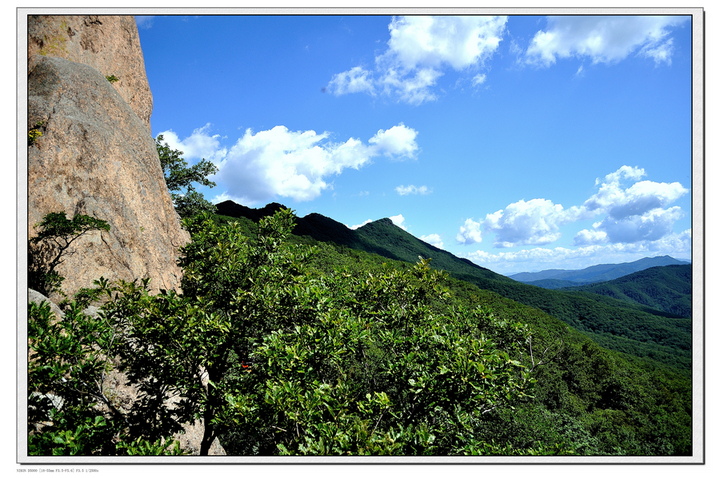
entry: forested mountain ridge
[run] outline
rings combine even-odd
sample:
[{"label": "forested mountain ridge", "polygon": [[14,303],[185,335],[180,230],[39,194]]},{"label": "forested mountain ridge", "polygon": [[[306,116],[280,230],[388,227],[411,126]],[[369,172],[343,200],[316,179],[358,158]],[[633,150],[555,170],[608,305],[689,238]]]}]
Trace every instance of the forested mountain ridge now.
[{"label": "forested mountain ridge", "polygon": [[[585,292],[548,290],[519,282],[481,267],[421,241],[394,224],[387,218],[375,221],[353,230],[336,221],[318,214],[311,214],[297,219],[293,235],[306,236],[318,241],[334,243],[348,248],[376,254],[391,259],[414,263],[421,257],[431,259],[431,267],[448,272],[451,276],[520,303],[539,309],[563,321],[586,335],[603,347],[666,364],[685,374],[689,374],[691,361],[691,321],[632,303],[605,296]],[[259,209],[252,209],[227,201],[217,205],[219,214],[234,217],[241,217],[256,221],[283,206],[274,203]]]},{"label": "forested mountain ridge", "polygon": [[650,307],[685,318],[691,318],[692,310],[692,265],[671,265],[654,267],[613,280],[595,284],[573,287],[564,289],[570,291],[579,291],[608,296],[617,299]]},{"label": "forested mountain ridge", "polygon": [[[465,274],[505,282],[515,281],[477,265],[466,259],[459,258],[448,252],[431,245],[415,237],[396,226],[387,218],[380,219],[353,230],[341,223],[320,214],[313,213],[297,219],[293,234],[300,236],[309,236],[318,241],[329,242],[355,249],[378,254],[384,257],[413,263],[417,261],[419,256],[432,259],[432,267],[456,274]],[[276,203],[272,203],[262,208],[256,209],[245,207],[229,200],[216,205],[218,214],[237,218],[244,217],[256,222],[261,218],[271,215],[282,206]]]}]

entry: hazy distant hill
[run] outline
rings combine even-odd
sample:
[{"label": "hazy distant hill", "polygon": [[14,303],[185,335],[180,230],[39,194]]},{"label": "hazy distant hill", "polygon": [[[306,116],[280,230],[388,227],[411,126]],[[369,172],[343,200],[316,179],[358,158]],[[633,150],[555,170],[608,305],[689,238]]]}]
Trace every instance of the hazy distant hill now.
[{"label": "hazy distant hill", "polygon": [[644,258],[633,262],[616,264],[601,264],[578,270],[566,270],[554,269],[537,272],[526,272],[510,275],[512,279],[546,288],[554,289],[559,288],[613,280],[632,273],[659,266],[688,264],[688,261],[681,261],[668,256],[660,256],[649,258]]},{"label": "hazy distant hill", "polygon": [[547,289],[561,289],[575,287],[579,285],[590,284],[590,283],[574,281],[567,280],[553,279],[540,279],[542,280],[526,281],[519,281],[526,284],[544,288]]},{"label": "hazy distant hill", "polygon": [[589,285],[569,288],[568,290],[589,292],[644,305],[682,317],[691,318],[692,302],[692,265],[673,265],[654,267],[610,281]]}]

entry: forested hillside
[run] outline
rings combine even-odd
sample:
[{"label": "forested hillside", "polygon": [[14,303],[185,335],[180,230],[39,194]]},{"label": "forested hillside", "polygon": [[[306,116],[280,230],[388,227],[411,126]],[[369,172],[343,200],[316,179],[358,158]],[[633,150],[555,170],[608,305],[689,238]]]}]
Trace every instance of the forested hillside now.
[{"label": "forested hillside", "polygon": [[[180,454],[171,436],[199,417],[205,425],[199,453],[205,456],[216,438],[230,455],[688,455],[692,453],[692,391],[690,378],[670,367],[639,356],[606,349],[588,331],[579,331],[549,314],[430,267],[427,259],[407,262],[290,232],[296,220],[290,211],[280,208],[271,216],[255,221],[201,213],[183,220],[192,240],[182,248],[178,262],[184,271],[181,293],[165,290],[152,294],[147,280],[112,283],[103,279],[62,305],[64,320],[53,320],[49,304],[28,306],[28,450],[32,455],[77,455]],[[118,396],[108,374],[122,373],[138,396],[129,400]],[[542,290],[506,279],[484,279],[488,283]],[[86,313],[88,304],[96,302],[100,313]]]},{"label": "forested hillside", "polygon": [[[435,302],[437,309],[481,306],[499,318],[527,324],[531,332],[530,342],[534,359],[544,364],[535,369],[536,382],[530,395],[520,400],[511,408],[504,408],[485,416],[481,427],[475,431],[496,446],[492,453],[548,453],[552,452],[595,455],[612,454],[632,455],[681,454],[690,453],[691,384],[689,378],[652,360],[608,350],[562,321],[540,310],[503,297],[498,293],[478,287],[469,281],[451,277],[446,282],[452,300],[445,304]],[[329,274],[336,270],[346,270],[355,275],[378,274],[387,269],[410,270],[412,264],[330,242],[320,242],[309,236],[291,235],[290,241],[298,244],[311,245],[318,251],[311,260],[312,268],[323,274]],[[252,237],[257,226],[248,218],[240,218],[243,230]],[[227,447],[239,438],[236,432],[228,431],[223,444]],[[218,217],[222,222],[239,220],[231,217]],[[383,227],[375,230],[371,237],[381,237],[376,230],[393,230]],[[499,279],[498,283],[514,284],[514,281]],[[526,290],[537,289],[525,286]]]},{"label": "forested hillside", "polygon": [[655,267],[624,276],[618,279],[597,284],[568,288],[567,290],[588,292],[608,296],[620,300],[645,306],[684,318],[691,318],[692,308],[692,265],[672,265]]},{"label": "forested hillside", "polygon": [[[388,219],[381,219],[352,230],[333,220],[317,214],[312,214],[298,220],[293,234],[309,237],[317,241],[329,242],[353,249],[377,254],[386,258],[414,263],[420,257],[431,259],[431,267],[448,272],[452,277],[463,280],[504,297],[541,310],[572,326],[604,347],[662,363],[689,375],[691,360],[691,320],[645,306],[596,294],[550,290],[521,283],[481,267],[421,241],[395,225]],[[218,213],[255,220],[280,207],[277,203],[261,209],[251,209],[228,202],[218,204]]]}]

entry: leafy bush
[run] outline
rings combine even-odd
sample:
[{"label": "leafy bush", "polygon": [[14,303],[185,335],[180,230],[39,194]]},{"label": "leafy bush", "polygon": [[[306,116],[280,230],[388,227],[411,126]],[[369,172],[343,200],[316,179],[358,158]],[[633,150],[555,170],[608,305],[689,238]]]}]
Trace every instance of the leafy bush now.
[{"label": "leafy bush", "polygon": [[28,304],[28,454],[33,455],[89,455],[180,454],[179,446],[166,437],[151,440],[146,436],[134,434],[129,428],[127,416],[115,400],[105,380],[106,374],[111,370],[117,337],[114,330],[102,316],[96,317],[82,313],[88,302],[72,301],[60,321],[51,312],[49,302]]}]

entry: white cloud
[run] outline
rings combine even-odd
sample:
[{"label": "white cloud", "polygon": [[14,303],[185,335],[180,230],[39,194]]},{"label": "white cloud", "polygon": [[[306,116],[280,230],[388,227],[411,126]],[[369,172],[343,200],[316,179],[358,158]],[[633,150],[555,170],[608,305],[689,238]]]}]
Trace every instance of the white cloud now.
[{"label": "white cloud", "polygon": [[486,79],[486,75],[484,74],[479,74],[474,77],[473,76],[472,82],[473,86],[477,86],[484,83]]},{"label": "white cloud", "polygon": [[600,187],[598,192],[585,201],[583,208],[594,214],[607,213],[616,218],[622,218],[633,215],[641,214],[655,208],[664,207],[690,191],[677,182],[671,183],[660,183],[649,181],[638,181],[628,188],[623,188],[622,183],[627,179],[638,180],[646,175],[644,169],[624,166],[613,173],[606,175],[604,180],[596,179],[596,185],[600,182]]},{"label": "white cloud", "polygon": [[211,126],[208,122],[205,126],[195,129],[189,137],[181,140],[176,133],[171,130],[164,131],[158,134],[163,136],[163,142],[168,144],[169,147],[174,150],[179,150],[183,152],[183,156],[186,160],[201,159],[206,159],[217,164],[227,153],[227,149],[220,147],[220,135],[212,135],[208,134]]},{"label": "white cloud", "polygon": [[437,99],[437,95],[431,91],[430,87],[434,86],[437,80],[442,74],[441,72],[432,68],[425,68],[418,70],[411,75],[405,72],[399,71],[393,68],[389,68],[386,73],[379,81],[384,93],[388,95],[397,95],[401,101],[415,105],[428,101],[433,101]]},{"label": "white cloud", "polygon": [[456,239],[457,243],[467,245],[482,242],[482,237],[481,228],[482,224],[478,222],[474,221],[470,218],[467,218],[463,226],[461,226],[457,235],[456,234]]},{"label": "white cloud", "polygon": [[392,216],[389,218],[394,224],[402,229],[407,231],[407,227],[403,225],[405,218],[401,215],[403,214],[398,214],[400,215]]},{"label": "white cloud", "polygon": [[[457,71],[481,68],[497,49],[505,29],[507,17],[468,16],[464,17],[444,16],[410,16],[406,17],[394,17],[389,27],[390,37],[387,50],[375,58],[376,76],[361,67],[355,67],[345,72],[334,75],[327,88],[334,94],[338,95],[355,92],[365,92],[373,95],[377,90],[411,104],[417,104],[438,99],[432,88],[448,68]],[[474,75],[474,85],[481,84],[485,79],[485,75]],[[373,75],[379,79],[373,80]]]},{"label": "white cloud", "polygon": [[675,222],[684,216],[680,207],[675,206],[668,209],[657,208],[638,214],[630,215],[619,218],[610,215],[598,224],[597,230],[606,234],[608,242],[615,243],[634,243],[642,241],[654,241],[672,233],[672,229]]},{"label": "white cloud", "polygon": [[626,179],[638,180],[646,175],[645,169],[641,168],[624,165],[616,171],[605,176],[604,181],[599,178],[596,178],[595,185],[606,183],[619,183],[621,180]]},{"label": "white cloud", "polygon": [[314,131],[290,131],[284,126],[277,126],[271,129],[254,133],[250,128],[229,150],[220,146],[219,136],[209,134],[209,125],[195,130],[191,136],[182,140],[172,131],[163,132],[165,140],[171,148],[184,151],[186,158],[203,157],[212,161],[219,167],[219,172],[212,178],[222,191],[215,199],[219,202],[226,199],[231,199],[246,205],[266,202],[276,196],[290,197],[298,201],[312,200],[320,195],[323,190],[333,188],[328,178],[349,168],[358,169],[370,163],[373,157],[386,156],[392,159],[415,158],[419,149],[415,139],[418,132],[402,123],[387,130],[380,130],[365,144],[353,137],[342,143],[330,142],[330,132],[318,134]]},{"label": "white cloud", "polygon": [[394,159],[399,159],[403,158],[414,159],[419,148],[415,140],[418,133],[414,129],[406,127],[402,122],[400,124],[387,130],[379,130],[369,141],[372,151],[376,154],[381,154]]},{"label": "white cloud", "polygon": [[566,58],[575,57],[591,59],[593,64],[600,63],[612,64],[622,60],[637,51],[639,55],[652,58],[658,63],[663,62],[670,64],[670,56],[672,49],[672,39],[668,39],[670,28],[687,21],[689,17],[671,16],[562,16],[558,17],[548,17],[546,30],[537,32],[526,52],[525,59],[527,63],[543,66],[548,66],[556,62],[557,58]]},{"label": "white cloud", "polygon": [[594,231],[583,229],[577,233],[573,241],[573,245],[584,246],[590,245],[601,244],[607,242],[607,234],[603,231]]},{"label": "white cloud", "polygon": [[419,194],[424,195],[429,194],[433,191],[425,186],[425,185],[418,187],[411,185],[406,186],[402,185],[395,188],[397,193],[402,196],[412,194]]},{"label": "white cloud", "polygon": [[563,209],[562,205],[556,204],[546,199],[532,199],[528,201],[521,200],[507,206],[504,210],[500,210],[492,214],[488,214],[483,224],[485,230],[497,234],[494,243],[494,247],[514,247],[520,245],[544,245],[555,241],[560,238],[559,226],[577,220],[579,213],[579,208]]},{"label": "white cloud", "polygon": [[673,39],[671,38],[660,45],[650,45],[646,46],[640,51],[640,55],[651,58],[655,61],[656,66],[663,62],[671,65],[671,57],[673,49]]},{"label": "white cloud", "polygon": [[[579,232],[574,241],[575,244],[606,242],[615,243],[634,243],[642,241],[655,241],[672,233],[673,224],[685,215],[679,206],[663,209],[690,191],[677,182],[661,183],[645,180],[638,180],[646,175],[643,169],[624,166],[613,173],[606,175],[604,180],[596,180],[596,185],[600,183],[599,191],[583,204],[582,209],[592,215],[606,214],[605,218],[593,225],[593,231],[585,230]],[[629,179],[638,181],[629,187],[624,187],[623,182]]]},{"label": "white cloud", "polygon": [[447,64],[457,71],[473,65],[481,64],[495,52],[499,45],[507,18],[474,16],[459,17],[441,16],[411,16],[393,18],[389,28],[391,37],[388,43],[389,49],[383,56],[388,57],[393,64],[399,64],[406,70],[425,67],[439,68]]},{"label": "white cloud", "polygon": [[443,247],[443,242],[441,238],[438,234],[430,234],[428,235],[424,235],[419,238],[423,241],[428,243],[440,249],[444,248]]},{"label": "white cloud", "polygon": [[374,88],[371,77],[372,73],[359,66],[345,72],[334,75],[327,87],[327,89],[337,96],[350,93],[366,92],[374,96]]},{"label": "white cloud", "polygon": [[592,264],[631,262],[646,257],[669,255],[678,259],[691,260],[691,230],[689,229],[677,234],[673,233],[658,240],[628,244],[622,243],[598,245],[591,245],[573,248],[557,247],[552,249],[540,247],[509,252],[489,253],[482,251],[472,252],[464,255],[477,264],[504,274],[550,268],[569,269],[580,269]]},{"label": "white cloud", "polygon": [[[484,232],[495,234],[494,247],[506,248],[528,245],[546,245],[561,238],[560,227],[579,220],[586,220],[598,216],[604,216],[593,225],[592,230],[584,229],[575,234],[573,246],[585,246],[612,243],[631,243],[655,241],[672,234],[674,223],[685,215],[679,207],[666,207],[690,191],[677,182],[661,183],[645,180],[640,181],[646,174],[644,170],[637,167],[623,166],[595,182],[598,192],[589,198],[580,206],[573,206],[567,209],[546,199],[521,200],[491,214],[487,214],[482,226]],[[458,244],[470,244],[480,241],[480,224],[468,219],[456,237]]]}]

